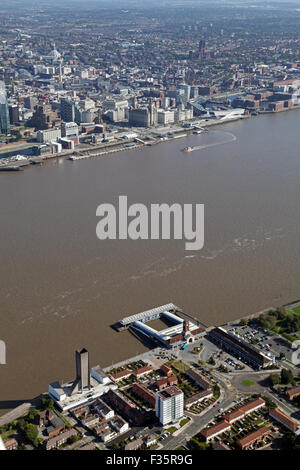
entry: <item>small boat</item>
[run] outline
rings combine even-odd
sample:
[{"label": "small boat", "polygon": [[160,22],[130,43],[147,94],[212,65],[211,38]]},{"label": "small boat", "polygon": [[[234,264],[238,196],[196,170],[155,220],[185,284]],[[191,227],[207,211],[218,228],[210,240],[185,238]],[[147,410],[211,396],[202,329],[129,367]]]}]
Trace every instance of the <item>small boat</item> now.
[{"label": "small boat", "polygon": [[190,152],[192,152],[194,148],[193,146],[188,146],[184,148],[183,151],[187,153]]}]

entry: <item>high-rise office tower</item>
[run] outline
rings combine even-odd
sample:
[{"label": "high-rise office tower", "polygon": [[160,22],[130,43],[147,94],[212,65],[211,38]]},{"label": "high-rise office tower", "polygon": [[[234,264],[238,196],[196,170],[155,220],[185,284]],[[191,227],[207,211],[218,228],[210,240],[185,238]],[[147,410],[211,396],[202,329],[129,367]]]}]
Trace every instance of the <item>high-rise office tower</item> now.
[{"label": "high-rise office tower", "polygon": [[203,39],[199,41],[199,52],[202,57],[204,57],[205,53],[206,41]]},{"label": "high-rise office tower", "polygon": [[25,108],[32,110],[34,110],[35,107],[37,103],[37,98],[33,96],[26,96],[24,99],[24,104]]},{"label": "high-rise office tower", "polygon": [[69,99],[62,99],[61,102],[61,119],[66,122],[74,122],[75,120],[75,110],[74,103]]},{"label": "high-rise office tower", "polygon": [[10,106],[9,107],[9,111],[10,123],[14,125],[15,124],[19,123],[20,119],[19,118],[19,109],[18,105],[12,105]]},{"label": "high-rise office tower", "polygon": [[10,133],[10,123],[9,110],[6,91],[5,84],[3,81],[0,81],[0,133],[6,135]]}]

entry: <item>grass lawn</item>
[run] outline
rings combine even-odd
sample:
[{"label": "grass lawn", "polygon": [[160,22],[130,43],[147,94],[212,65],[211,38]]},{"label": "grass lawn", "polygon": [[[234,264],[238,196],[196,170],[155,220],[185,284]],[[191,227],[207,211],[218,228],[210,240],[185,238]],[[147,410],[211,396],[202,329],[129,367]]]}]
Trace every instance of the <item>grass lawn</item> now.
[{"label": "grass lawn", "polygon": [[249,387],[255,385],[255,382],[251,380],[247,379],[246,379],[242,381],[242,384],[245,386]]},{"label": "grass lawn", "polygon": [[179,360],[175,360],[170,362],[169,365],[178,371],[183,373],[190,369],[190,366]]},{"label": "grass lawn", "polygon": [[285,332],[283,332],[279,334],[286,339],[291,343],[292,343],[300,338],[298,338],[298,337]]},{"label": "grass lawn", "polygon": [[300,316],[300,306],[298,306],[292,309],[294,313],[299,314]]},{"label": "grass lawn", "polygon": [[180,421],[180,427],[183,427],[186,423],[190,421],[190,418],[188,417],[183,419]]},{"label": "grass lawn", "polygon": [[178,429],[176,427],[172,426],[173,427],[170,427],[166,430],[170,433],[172,434]]}]

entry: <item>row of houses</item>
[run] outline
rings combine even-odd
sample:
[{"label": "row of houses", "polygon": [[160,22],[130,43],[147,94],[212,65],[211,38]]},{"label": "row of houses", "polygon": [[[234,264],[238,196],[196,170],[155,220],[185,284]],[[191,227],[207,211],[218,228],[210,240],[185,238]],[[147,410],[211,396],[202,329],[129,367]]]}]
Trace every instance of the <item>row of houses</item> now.
[{"label": "row of houses", "polygon": [[146,375],[147,375],[153,371],[153,369],[151,365],[148,364],[140,368],[134,370],[130,369],[125,369],[111,374],[111,378],[116,382],[128,378],[133,374],[136,378],[140,378]]},{"label": "row of houses", "polygon": [[124,395],[118,390],[109,390],[107,394],[102,397],[104,401],[119,412],[123,417],[123,415],[131,422],[136,425],[139,425],[143,423],[147,420],[147,414],[138,407],[134,402]]},{"label": "row of houses", "polygon": [[289,400],[292,400],[300,395],[300,386],[296,386],[291,388],[286,391],[286,394]]},{"label": "row of houses", "polygon": [[201,431],[200,435],[208,442],[218,436],[231,429],[232,424],[236,421],[244,418],[248,415],[252,413],[265,406],[265,402],[262,398],[258,398],[251,401],[246,404],[241,406],[235,410],[226,414],[220,422]]},{"label": "row of houses", "polygon": [[270,434],[271,430],[269,426],[264,426],[254,431],[236,442],[236,447],[241,450],[247,450],[256,443],[260,441]]},{"label": "row of houses", "polygon": [[[212,440],[225,432],[230,430],[233,423],[245,418],[248,415],[256,411],[265,406],[265,401],[261,398],[257,398],[224,415],[222,421],[201,431],[200,435],[208,442]],[[300,435],[300,426],[298,422],[292,418],[291,418],[278,408],[276,408],[269,411],[269,416],[279,423],[287,429],[297,435]],[[270,426],[264,426],[258,429],[236,442],[237,449],[245,450],[268,435],[271,431]]]},{"label": "row of houses", "polygon": [[55,449],[66,443],[72,436],[76,436],[77,435],[77,431],[73,428],[72,428],[54,437],[49,439],[44,442],[44,446],[45,450],[50,450]]},{"label": "row of houses", "polygon": [[152,408],[155,408],[155,400],[156,402],[155,394],[151,391],[142,385],[140,384],[134,384],[132,388],[132,390],[133,394],[137,396],[141,399],[148,405]]},{"label": "row of houses", "polygon": [[209,399],[213,397],[213,387],[211,383],[197,371],[191,367],[185,374],[189,378],[201,388],[201,391],[197,392],[190,397],[185,398],[185,406],[187,409],[196,404],[205,400]]},{"label": "row of houses", "polygon": [[270,410],[269,414],[274,420],[278,422],[287,429],[293,433],[297,435],[300,435],[300,427],[299,422],[298,422],[292,418],[287,415],[282,411],[278,408],[277,408]]},{"label": "row of houses", "polygon": [[116,434],[121,434],[125,432],[129,429],[129,425],[124,419],[119,416],[115,416],[114,418],[108,421],[99,422],[96,426],[92,428],[92,431],[97,438],[101,439],[104,443],[110,440],[116,436]]}]

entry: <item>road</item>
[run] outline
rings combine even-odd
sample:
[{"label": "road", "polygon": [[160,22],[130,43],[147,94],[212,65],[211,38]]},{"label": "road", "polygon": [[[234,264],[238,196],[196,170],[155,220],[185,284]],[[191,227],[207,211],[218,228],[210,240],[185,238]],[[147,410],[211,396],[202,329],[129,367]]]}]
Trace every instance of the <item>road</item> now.
[{"label": "road", "polygon": [[[179,446],[184,445],[188,441],[201,430],[207,426],[219,413],[217,408],[212,408],[201,416],[194,416],[192,421],[183,428],[182,432],[176,436],[171,436],[165,439],[162,443],[161,450],[175,450]],[[226,397],[220,401],[219,407],[223,407],[224,411],[232,406],[233,402],[233,397]]]},{"label": "road", "polygon": [[0,419],[0,426],[2,426],[11,422],[22,416],[26,415],[29,411],[32,405],[31,402],[26,402],[7,413],[3,416]]},{"label": "road", "polygon": [[[221,408],[225,411],[233,405],[234,400],[238,397],[238,393],[232,386],[229,380],[216,371],[214,369],[211,373],[212,378],[217,382],[220,387],[221,393],[220,395],[218,407],[212,407],[206,412],[198,416],[191,413],[186,412],[187,415],[193,419],[182,429],[177,436],[170,436],[161,442],[160,448],[163,450],[174,450],[178,447],[185,444],[201,430],[207,426],[219,413],[218,409]],[[193,366],[197,364],[199,359],[199,355],[193,354],[191,350],[200,345],[195,343],[185,349],[186,350],[179,350],[177,354],[179,359]],[[203,338],[198,342],[204,344]],[[203,354],[205,347],[204,347],[200,354]]]}]

